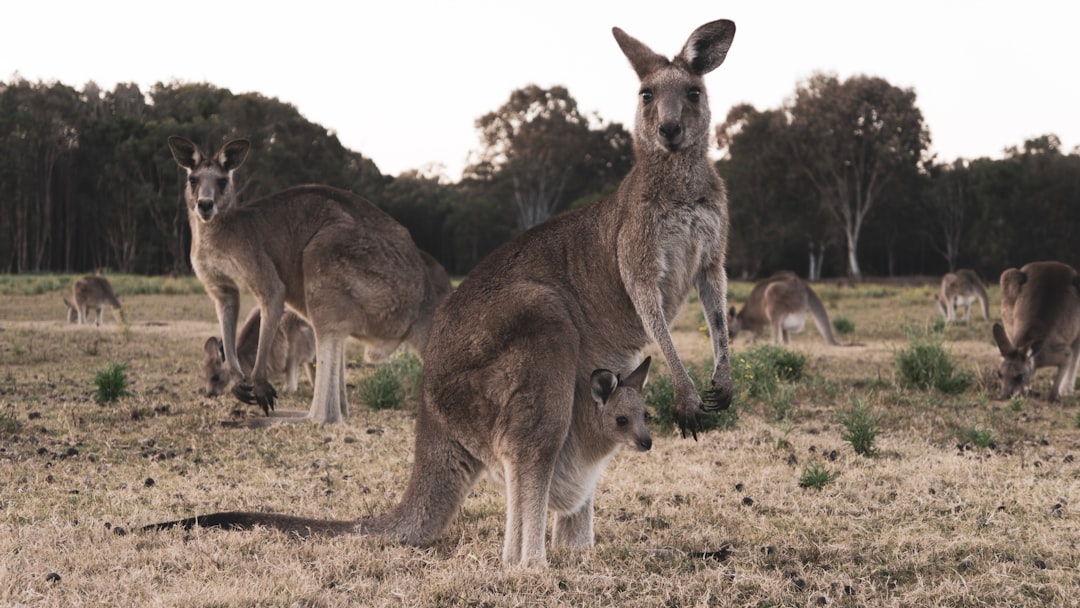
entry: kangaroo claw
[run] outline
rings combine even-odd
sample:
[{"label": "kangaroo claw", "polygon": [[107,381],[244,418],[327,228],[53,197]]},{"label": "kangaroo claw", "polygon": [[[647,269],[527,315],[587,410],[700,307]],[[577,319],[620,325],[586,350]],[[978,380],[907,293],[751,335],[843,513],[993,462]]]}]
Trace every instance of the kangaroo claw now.
[{"label": "kangaroo claw", "polygon": [[705,392],[703,406],[703,410],[709,412],[724,410],[729,408],[732,400],[731,395],[724,392],[718,389],[710,389]]}]

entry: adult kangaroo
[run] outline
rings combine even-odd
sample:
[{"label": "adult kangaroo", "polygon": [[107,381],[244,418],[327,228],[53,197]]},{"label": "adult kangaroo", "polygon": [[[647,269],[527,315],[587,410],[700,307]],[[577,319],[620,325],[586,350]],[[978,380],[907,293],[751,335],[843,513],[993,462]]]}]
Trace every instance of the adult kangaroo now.
[{"label": "adult kangaroo", "polygon": [[[186,138],[174,136],[167,139],[172,156],[187,173],[185,195],[192,235],[191,254],[192,267],[214,301],[222,335],[225,358],[234,377],[233,392],[243,402],[260,405],[267,414],[273,407],[276,392],[267,379],[272,341],[286,302],[314,327],[318,361],[313,400],[307,419],[327,423],[337,422],[348,415],[344,373],[346,340],[350,335],[363,343],[367,359],[377,361],[389,355],[404,341],[421,353],[427,341],[434,310],[449,290],[449,280],[443,268],[417,249],[407,230],[368,201],[352,192],[315,184],[295,187],[238,206],[232,174],[245,160],[251,146],[247,140],[231,140],[211,157]],[[241,286],[251,291],[258,300],[262,320],[254,366],[249,377],[237,358],[236,329]]]},{"label": "adult kangaroo", "polygon": [[756,339],[768,329],[772,331],[775,344],[790,344],[790,334],[802,332],[808,315],[812,316],[819,331],[829,345],[836,345],[829,319],[823,303],[807,282],[791,271],[780,271],[755,284],[747,301],[737,314],[733,306],[728,313],[729,338],[733,340],[741,330],[751,331]]},{"label": "adult kangaroo", "polygon": [[[387,514],[368,520],[338,523],[253,513],[209,516],[212,524],[267,525],[287,530],[361,531],[416,545],[430,544],[446,529],[477,479],[487,470],[504,485],[507,509],[503,562],[512,565],[546,564],[546,519],[549,508],[556,512],[552,543],[567,547],[587,547],[593,544],[593,497],[602,466],[616,441],[600,432],[596,370],[631,370],[649,341],[656,341],[672,375],[675,414],[681,429],[696,435],[702,410],[729,407],[733,393],[727,345],[725,252],[728,221],[726,191],[709,158],[710,112],[702,77],[723,63],[736,29],[731,20],[707,22],[692,33],[679,55],[670,61],[615,27],[612,34],[641,80],[633,144],[637,162],[612,196],[554,217],[497,249],[480,263],[438,309],[426,350],[422,400],[417,412],[414,462],[410,482],[399,504]],[[695,287],[704,310],[715,360],[706,406],[673,347],[668,326]],[[638,392],[641,367],[627,378],[627,399]],[[207,524],[206,517],[186,521]]]},{"label": "adult kangaroo", "polygon": [[989,310],[988,297],[982,280],[975,271],[968,269],[959,269],[954,272],[945,273],[941,281],[937,303],[939,311],[948,323],[957,321],[957,308],[964,307],[963,321],[969,321],[973,304],[978,301],[984,320],[989,320]]},{"label": "adult kangaroo", "polygon": [[[315,385],[314,363],[316,359],[316,347],[314,331],[311,326],[292,310],[286,309],[281,316],[270,350],[267,373],[274,375],[285,373],[286,379],[285,392],[295,392],[298,388],[299,369],[303,369],[309,381]],[[205,394],[210,397],[219,396],[228,387],[232,378],[224,354],[223,342],[217,336],[208,338],[204,345],[205,356],[204,371]],[[250,374],[255,365],[261,321],[261,310],[256,306],[250,312],[236,340],[237,356],[245,374]]]},{"label": "adult kangaroo", "polygon": [[1030,262],[1019,269],[1011,268],[1003,272],[1000,278],[1002,323],[995,323],[992,330],[995,341],[1003,358],[998,371],[1001,389],[999,399],[1008,399],[1018,392],[1029,390],[1036,368],[1057,366],[1058,370],[1049,399],[1075,395],[1075,382],[1080,355],[1080,275],[1070,266],[1056,261]]},{"label": "adult kangaroo", "polygon": [[95,325],[100,327],[105,308],[110,307],[116,310],[122,321],[127,322],[120,302],[117,298],[109,281],[104,277],[98,275],[84,276],[73,283],[71,300],[64,298],[63,300],[67,308],[67,318],[70,323],[87,324],[90,310],[97,310]]}]

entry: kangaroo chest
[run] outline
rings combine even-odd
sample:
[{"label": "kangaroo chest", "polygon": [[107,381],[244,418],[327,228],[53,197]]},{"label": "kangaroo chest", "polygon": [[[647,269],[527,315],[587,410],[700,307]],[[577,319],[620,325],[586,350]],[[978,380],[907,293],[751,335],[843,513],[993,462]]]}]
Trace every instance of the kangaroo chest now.
[{"label": "kangaroo chest", "polygon": [[685,301],[687,295],[704,267],[721,259],[723,243],[723,216],[717,207],[705,201],[692,204],[677,205],[661,215],[656,225],[654,246],[658,261],[659,275],[656,280],[660,286],[666,315],[674,315]]}]

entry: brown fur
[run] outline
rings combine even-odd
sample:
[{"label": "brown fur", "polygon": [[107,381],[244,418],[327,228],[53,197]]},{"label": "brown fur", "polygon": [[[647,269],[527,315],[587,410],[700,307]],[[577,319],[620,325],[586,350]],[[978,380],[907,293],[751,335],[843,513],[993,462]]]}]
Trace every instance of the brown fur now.
[{"label": "brown fur", "polygon": [[1042,367],[1057,367],[1058,371],[1049,399],[1075,395],[1075,380],[1080,359],[1080,277],[1072,267],[1059,262],[1032,262],[1019,269],[1011,268],[1003,272],[1000,278],[1002,323],[993,325],[993,336],[1003,358],[998,371],[1001,388],[1000,399],[1007,399],[1019,392],[1029,392],[1035,370]]},{"label": "brown fur", "polygon": [[812,316],[819,331],[828,344],[837,346],[824,305],[808,283],[790,271],[780,271],[755,284],[747,301],[737,314],[733,306],[728,313],[729,338],[733,339],[742,330],[752,332],[755,340],[768,329],[772,333],[775,344],[790,344],[790,334],[802,332],[808,314]]},{"label": "brown fur", "polygon": [[[310,325],[292,310],[284,310],[271,346],[268,371],[270,375],[286,374],[285,392],[295,392],[298,388],[298,371],[302,367],[309,381],[314,385],[315,381],[314,365],[316,352],[315,334]],[[205,395],[212,397],[222,394],[231,382],[231,375],[224,357],[224,345],[218,337],[210,337],[204,345],[205,356],[204,371]],[[259,307],[254,307],[250,312],[237,338],[237,356],[245,374],[250,374],[256,360],[260,327],[261,313]]]},{"label": "brown fur", "polygon": [[[592,545],[593,497],[602,467],[620,441],[597,415],[596,369],[631,369],[650,340],[657,343],[672,373],[675,414],[682,430],[696,434],[705,407],[673,346],[668,326],[696,287],[709,327],[714,356],[708,408],[727,408],[733,396],[727,345],[725,252],[728,220],[725,188],[708,157],[711,123],[703,76],[722,63],[736,29],[731,21],[714,21],[695,30],[676,59],[668,60],[615,27],[612,33],[642,82],[633,142],[637,163],[612,196],[553,218],[491,253],[439,307],[426,349],[423,397],[417,413],[415,455],[409,486],[397,507],[382,517],[354,522],[326,522],[266,514],[233,514],[234,518],[300,532],[311,529],[376,533],[388,539],[424,546],[438,538],[451,522],[475,481],[487,470],[503,483],[508,501],[503,563],[540,566],[546,562],[545,532],[548,509],[556,511],[552,542],[569,548]],[[625,394],[642,408],[638,382]],[[211,516],[218,525],[233,525],[228,516]]]},{"label": "brown fur", "polygon": [[97,312],[95,325],[100,326],[102,321],[104,309],[109,306],[118,313],[122,322],[127,322],[121,305],[114,293],[112,286],[105,277],[94,275],[80,278],[72,285],[72,296],[70,302],[66,297],[63,300],[67,309],[67,318],[69,322],[82,325],[88,322],[89,311],[94,308]]},{"label": "brown fur", "polygon": [[[276,392],[268,380],[270,348],[286,303],[312,325],[316,335],[318,367],[309,420],[335,423],[348,415],[344,373],[345,340],[351,335],[363,343],[368,360],[384,359],[404,341],[421,353],[427,341],[434,310],[449,290],[449,279],[438,264],[417,249],[406,229],[368,201],[348,191],[313,185],[294,187],[240,206],[236,203],[232,175],[245,159],[250,145],[245,139],[228,142],[213,156],[207,155],[187,138],[169,137],[170,152],[188,176],[185,194],[192,233],[191,260],[196,273],[215,302],[229,368],[234,374],[233,393],[244,402],[258,404],[267,412],[272,409]],[[236,354],[236,327],[241,287],[250,290],[258,300],[262,318],[256,358],[250,377],[243,370]]]},{"label": "brown fur", "polygon": [[946,273],[943,277],[941,282],[937,301],[938,309],[947,322],[957,322],[957,307],[964,307],[964,315],[962,321],[969,321],[972,305],[977,301],[980,306],[984,321],[989,319],[989,308],[988,297],[982,279],[971,269],[959,269],[954,272]]}]

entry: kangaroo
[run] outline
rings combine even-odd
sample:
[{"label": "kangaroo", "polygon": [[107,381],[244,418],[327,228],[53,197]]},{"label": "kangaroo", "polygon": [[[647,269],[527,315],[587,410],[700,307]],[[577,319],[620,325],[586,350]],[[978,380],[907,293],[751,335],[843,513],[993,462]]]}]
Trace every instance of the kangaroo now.
[{"label": "kangaroo", "polygon": [[954,272],[946,273],[942,278],[937,301],[938,309],[947,322],[957,322],[957,307],[965,307],[963,322],[969,321],[972,306],[975,301],[979,302],[984,321],[989,319],[989,309],[987,293],[980,277],[971,269],[959,269]]},{"label": "kangaroo", "polygon": [[[733,394],[727,339],[725,258],[728,223],[726,189],[709,159],[710,113],[703,76],[722,64],[736,31],[733,22],[720,19],[697,28],[674,59],[668,60],[616,27],[612,34],[641,81],[633,139],[636,163],[613,195],[554,217],[496,249],[439,306],[426,348],[422,398],[417,410],[414,460],[410,481],[400,503],[387,514],[358,522],[331,522],[271,514],[229,514],[183,520],[188,524],[267,525],[300,533],[312,530],[367,532],[414,545],[431,544],[448,526],[485,468],[504,484],[507,505],[503,560],[508,565],[546,565],[546,518],[549,507],[556,512],[552,542],[560,547],[587,547],[593,544],[593,498],[597,478],[614,442],[597,430],[595,370],[629,370],[650,340],[657,343],[672,373],[675,415],[682,433],[697,436],[702,411],[729,407]],[[704,403],[674,348],[669,327],[695,286],[705,314],[715,362]],[[637,388],[640,367],[630,377]],[[636,431],[633,444],[643,449]]]},{"label": "kangaroo", "polygon": [[[569,429],[564,446],[565,458],[560,459],[556,473],[556,481],[562,485],[567,503],[563,508],[575,511],[588,503],[590,512],[596,485],[608,461],[624,445],[642,452],[651,450],[652,440],[648,426],[649,416],[642,393],[652,358],[648,357],[626,378],[604,369],[594,370],[590,375],[589,385],[592,402],[591,411],[581,411]],[[303,536],[315,533],[335,535],[348,533],[381,531],[386,524],[378,519],[345,521],[319,520],[264,513],[225,512],[150,525],[143,529],[161,529],[178,526],[190,529],[195,526],[242,529],[260,525],[282,529]],[[556,528],[555,538],[591,546],[593,537],[590,520],[588,528]],[[504,487],[503,470],[488,470],[490,480]]]},{"label": "kangaroo", "polygon": [[[376,361],[390,355],[403,341],[422,353],[427,342],[434,310],[450,289],[446,272],[417,249],[406,229],[368,201],[349,191],[316,185],[297,186],[238,206],[232,173],[244,163],[251,144],[245,139],[229,141],[211,157],[186,138],[172,135],[167,141],[174,160],[187,171],[185,195],[192,235],[191,263],[216,306],[227,364],[234,377],[232,391],[242,402],[259,405],[268,414],[273,407],[276,393],[269,381],[271,347],[286,303],[311,324],[315,334],[318,364],[311,408],[305,418],[324,423],[338,422],[349,414],[344,379],[346,338],[353,336],[364,345],[366,359]],[[261,318],[256,357],[250,376],[240,364],[235,346],[240,287],[249,289],[258,300]]]},{"label": "kangaroo", "polygon": [[67,308],[67,318],[70,323],[84,324],[88,322],[89,309],[96,309],[97,313],[95,325],[100,326],[102,321],[104,309],[108,306],[116,310],[122,321],[126,323],[126,318],[120,302],[116,297],[109,281],[104,277],[96,275],[81,277],[73,284],[71,300],[62,298]]},{"label": "kangaroo", "polygon": [[1020,392],[1028,393],[1036,368],[1058,366],[1058,371],[1049,399],[1074,395],[1078,363],[1080,363],[1080,277],[1075,269],[1061,262],[1047,261],[1029,263],[1019,269],[1011,268],[1003,272],[1000,278],[1002,323],[995,323],[992,330],[995,341],[1003,358],[998,371],[1001,389],[999,398],[1005,400]]},{"label": "kangaroo", "polygon": [[[285,392],[295,392],[298,388],[298,371],[302,366],[309,381],[314,385],[315,381],[314,367],[316,346],[314,332],[310,325],[292,310],[284,310],[271,346],[268,373],[274,375],[285,373],[286,379]],[[204,344],[206,359],[204,366],[205,393],[209,398],[221,395],[230,383],[231,375],[223,354],[223,343],[218,337],[210,337]],[[261,313],[259,307],[254,307],[249,314],[236,340],[237,356],[245,373],[250,373],[253,368],[257,352]]]},{"label": "kangaroo", "polygon": [[767,328],[772,330],[775,344],[790,344],[790,333],[802,332],[808,314],[812,316],[819,331],[829,345],[837,346],[824,305],[808,283],[790,271],[780,271],[755,284],[747,301],[737,314],[733,306],[728,313],[729,339],[733,340],[742,329],[753,332],[755,341]]}]

